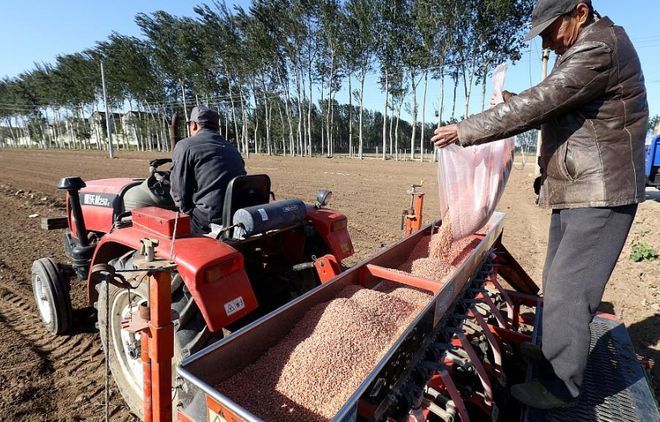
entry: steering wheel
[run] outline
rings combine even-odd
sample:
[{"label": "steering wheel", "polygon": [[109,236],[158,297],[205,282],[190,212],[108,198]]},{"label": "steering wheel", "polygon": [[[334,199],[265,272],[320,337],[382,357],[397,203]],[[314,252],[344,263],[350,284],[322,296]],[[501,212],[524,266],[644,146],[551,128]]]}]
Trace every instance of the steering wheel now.
[{"label": "steering wheel", "polygon": [[158,170],[159,166],[173,162],[168,158],[163,158],[161,159],[155,159],[149,162],[149,172],[150,174],[147,180],[147,184],[152,193],[160,197],[169,198],[170,186],[170,170]]}]

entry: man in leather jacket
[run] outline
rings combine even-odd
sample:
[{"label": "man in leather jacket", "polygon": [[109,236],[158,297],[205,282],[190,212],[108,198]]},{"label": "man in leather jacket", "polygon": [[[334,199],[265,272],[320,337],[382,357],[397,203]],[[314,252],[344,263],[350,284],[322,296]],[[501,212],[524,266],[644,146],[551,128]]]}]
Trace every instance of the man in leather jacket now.
[{"label": "man in leather jacket", "polygon": [[544,46],[558,54],[553,71],[543,82],[517,95],[505,95],[505,102],[453,125],[437,128],[432,140],[436,146],[443,147],[456,142],[463,146],[480,144],[510,137],[540,125],[542,129],[540,207],[552,209],[547,253],[543,274],[544,303],[542,329],[541,365],[547,368],[538,379],[511,387],[513,396],[530,406],[540,408],[569,407],[577,402],[589,351],[590,337],[589,324],[601,301],[604,289],[624,245],[639,203],[645,199],[643,150],[648,118],[648,108],[644,80],[637,54],[625,31],[606,17],[600,18],[594,11],[590,0],[540,0],[534,8],[529,39],[541,34]]},{"label": "man in leather jacket", "polygon": [[191,136],[178,142],[174,149],[170,180],[172,197],[177,208],[190,215],[192,232],[196,234],[204,234],[210,231],[209,224],[220,220],[222,216],[225,192],[229,183],[234,177],[246,174],[243,160],[238,150],[219,133],[219,117],[218,113],[204,106],[193,107],[189,123]]}]

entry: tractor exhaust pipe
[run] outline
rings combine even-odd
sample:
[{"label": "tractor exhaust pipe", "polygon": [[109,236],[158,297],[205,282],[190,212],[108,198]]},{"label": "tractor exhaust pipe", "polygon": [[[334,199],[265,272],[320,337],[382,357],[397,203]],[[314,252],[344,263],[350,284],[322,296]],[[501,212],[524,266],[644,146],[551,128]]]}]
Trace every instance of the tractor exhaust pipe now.
[{"label": "tractor exhaust pipe", "polygon": [[75,221],[76,235],[79,244],[75,246],[70,250],[74,269],[77,275],[81,279],[86,279],[89,270],[89,266],[94,249],[89,243],[88,234],[85,224],[80,201],[79,191],[86,186],[85,182],[79,177],[65,177],[60,180],[57,187],[58,189],[67,191],[68,195],[68,202],[72,217]]},{"label": "tractor exhaust pipe", "polygon": [[58,185],[58,189],[67,191],[68,195],[69,205],[74,218],[78,240],[81,246],[88,246],[89,242],[87,236],[87,232],[84,221],[80,202],[80,198],[78,193],[80,189],[86,187],[85,182],[79,177],[66,177],[61,179]]}]

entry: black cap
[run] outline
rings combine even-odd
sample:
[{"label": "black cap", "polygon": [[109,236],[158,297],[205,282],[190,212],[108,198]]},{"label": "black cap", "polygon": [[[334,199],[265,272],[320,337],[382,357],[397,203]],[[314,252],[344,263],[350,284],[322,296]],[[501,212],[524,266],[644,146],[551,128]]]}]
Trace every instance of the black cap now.
[{"label": "black cap", "polygon": [[219,128],[219,116],[217,112],[207,107],[203,106],[197,106],[192,109],[190,117],[187,123],[194,122],[198,123],[202,127]]},{"label": "black cap", "polygon": [[580,3],[584,3],[591,7],[591,0],[539,0],[532,12],[532,26],[530,31],[525,38],[526,42],[539,35],[554,22],[557,18],[574,10]]}]

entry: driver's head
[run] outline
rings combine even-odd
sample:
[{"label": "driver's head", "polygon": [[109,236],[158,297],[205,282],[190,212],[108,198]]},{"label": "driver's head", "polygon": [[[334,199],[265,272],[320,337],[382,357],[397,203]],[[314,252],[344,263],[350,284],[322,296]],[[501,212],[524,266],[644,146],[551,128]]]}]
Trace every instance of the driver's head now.
[{"label": "driver's head", "polygon": [[192,109],[190,117],[187,123],[190,127],[190,132],[191,136],[196,135],[200,130],[205,129],[217,132],[219,129],[219,116],[217,112],[205,106],[197,106]]}]

